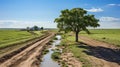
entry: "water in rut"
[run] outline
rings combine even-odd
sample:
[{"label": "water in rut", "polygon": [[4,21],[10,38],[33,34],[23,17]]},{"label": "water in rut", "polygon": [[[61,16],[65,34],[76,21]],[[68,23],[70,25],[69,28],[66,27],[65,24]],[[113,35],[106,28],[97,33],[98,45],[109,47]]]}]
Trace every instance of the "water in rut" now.
[{"label": "water in rut", "polygon": [[58,35],[56,36],[57,40],[54,40],[52,44],[52,47],[47,50],[49,50],[49,54],[48,52],[47,54],[43,56],[42,60],[43,60],[41,63],[40,67],[60,67],[60,65],[58,65],[58,63],[52,60],[51,56],[53,52],[52,49],[56,48],[55,44],[56,45],[59,45],[61,41],[61,37],[62,36]]}]

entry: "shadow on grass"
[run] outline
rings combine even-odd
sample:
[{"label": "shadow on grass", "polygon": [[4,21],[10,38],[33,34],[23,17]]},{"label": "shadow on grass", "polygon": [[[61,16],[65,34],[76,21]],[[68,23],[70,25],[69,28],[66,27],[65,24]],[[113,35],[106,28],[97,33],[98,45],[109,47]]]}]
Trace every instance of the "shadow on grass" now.
[{"label": "shadow on grass", "polygon": [[89,46],[81,42],[80,41],[80,45],[76,46],[79,48],[83,48],[87,50],[83,51],[84,52],[88,55],[89,55],[102,59],[110,62],[114,62],[120,65],[120,49],[112,49],[104,47],[99,46],[97,47]]}]

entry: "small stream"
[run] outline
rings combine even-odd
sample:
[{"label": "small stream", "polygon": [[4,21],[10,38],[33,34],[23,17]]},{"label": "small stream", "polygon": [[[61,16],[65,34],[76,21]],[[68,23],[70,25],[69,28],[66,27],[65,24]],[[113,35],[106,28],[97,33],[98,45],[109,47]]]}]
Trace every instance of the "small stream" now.
[{"label": "small stream", "polygon": [[52,47],[48,49],[50,51],[45,55],[43,56],[42,60],[43,60],[40,65],[40,67],[60,67],[60,65],[56,62],[53,60],[52,60],[51,56],[54,51],[51,50],[56,48],[56,45],[59,45],[61,41],[61,36],[60,35],[56,35],[57,40],[54,40],[52,44]]}]

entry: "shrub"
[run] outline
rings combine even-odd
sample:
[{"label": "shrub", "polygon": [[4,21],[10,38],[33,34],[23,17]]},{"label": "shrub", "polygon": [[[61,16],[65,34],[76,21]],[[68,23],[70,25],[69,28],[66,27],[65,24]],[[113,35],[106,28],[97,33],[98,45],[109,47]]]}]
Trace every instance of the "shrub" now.
[{"label": "shrub", "polygon": [[50,50],[45,50],[44,49],[43,54],[47,54],[49,51]]},{"label": "shrub", "polygon": [[56,36],[55,38],[54,36],[54,40],[57,40]]},{"label": "shrub", "polygon": [[54,52],[51,57],[52,57],[53,60],[58,61],[60,58],[61,53],[59,52]]}]

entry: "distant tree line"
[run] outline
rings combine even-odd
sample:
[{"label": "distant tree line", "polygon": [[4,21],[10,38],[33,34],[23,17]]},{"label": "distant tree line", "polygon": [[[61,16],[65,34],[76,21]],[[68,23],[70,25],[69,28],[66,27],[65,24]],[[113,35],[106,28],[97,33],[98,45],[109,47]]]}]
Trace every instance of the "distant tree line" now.
[{"label": "distant tree line", "polygon": [[36,26],[30,27],[25,28],[27,29],[21,29],[21,31],[28,31],[26,32],[33,31],[37,31],[45,29],[43,27],[39,27],[35,25]]},{"label": "distant tree line", "polygon": [[29,31],[34,31],[43,30],[44,28],[43,27],[39,27],[35,25],[36,26],[31,27],[27,27],[26,29],[29,33]]}]

